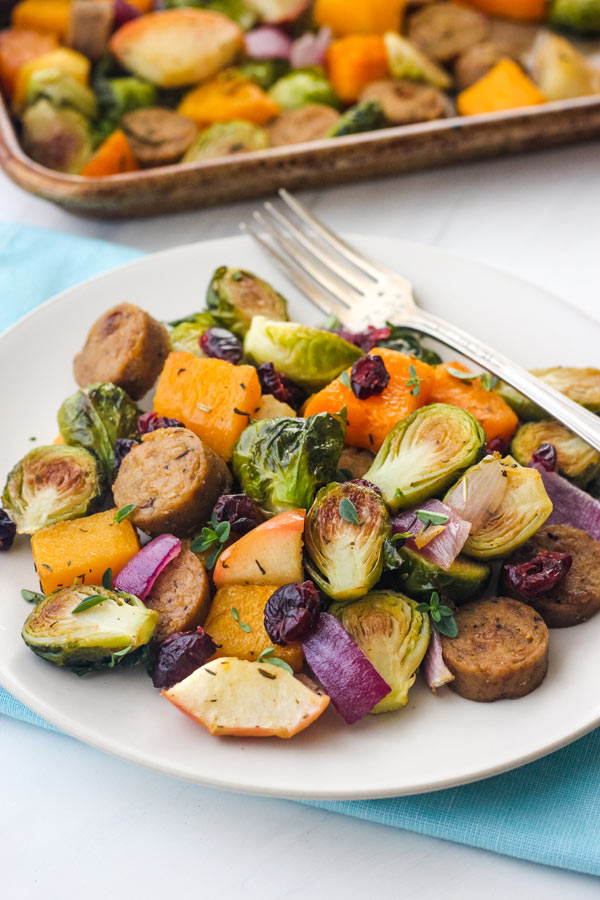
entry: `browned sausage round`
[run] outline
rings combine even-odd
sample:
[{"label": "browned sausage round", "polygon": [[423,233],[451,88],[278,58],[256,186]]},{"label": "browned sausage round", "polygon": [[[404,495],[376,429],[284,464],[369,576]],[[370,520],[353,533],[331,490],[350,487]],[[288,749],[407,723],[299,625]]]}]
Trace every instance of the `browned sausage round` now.
[{"label": "browned sausage round", "polygon": [[339,113],[331,107],[320,104],[309,104],[301,108],[285,110],[267,127],[270,146],[280,146],[321,139],[325,137],[330,129],[339,119]]},{"label": "browned sausage round", "polygon": [[365,474],[371,466],[375,456],[367,450],[351,447],[345,447],[338,462],[338,469],[346,469],[352,473],[352,478],[357,479],[363,478]]},{"label": "browned sausage round", "polygon": [[548,630],[542,618],[531,606],[514,599],[498,597],[468,603],[458,609],[455,614],[458,630],[457,638],[442,637],[443,660],[456,679],[449,686],[466,699],[482,702],[521,697],[537,688],[546,674],[548,662]]},{"label": "browned sausage round", "polygon": [[181,537],[205,524],[218,497],[232,485],[232,476],[225,462],[188,429],[175,427],[157,430],[144,435],[142,443],[135,446],[124,459],[113,487],[115,503],[119,507],[132,504],[136,507],[129,516],[134,525],[149,534],[171,533]]},{"label": "browned sausage round", "polygon": [[437,61],[444,62],[450,61],[472,45],[486,40],[489,34],[490,28],[488,19],[480,12],[449,2],[425,6],[410,17],[408,27],[408,39],[428,56]]},{"label": "browned sausage round", "polygon": [[205,570],[199,559],[189,548],[187,541],[178,556],[171,561],[159,575],[144,602],[146,606],[158,612],[159,616],[155,636],[159,641],[176,632],[190,630],[204,623],[210,604],[210,594],[209,581]]},{"label": "browned sausage round", "polygon": [[134,399],[139,399],[151,389],[161,371],[170,349],[168,333],[163,325],[138,307],[128,303],[123,303],[109,310],[92,325],[83,348],[74,360],[74,376],[80,387],[100,382],[111,382],[121,387]]},{"label": "browned sausage round", "polygon": [[543,550],[562,552],[572,556],[572,565],[566,576],[548,594],[528,600],[540,613],[549,627],[568,627],[584,622],[600,610],[600,543],[589,536],[585,531],[565,525],[545,525],[522,548],[517,558],[528,559]]},{"label": "browned sausage round", "polygon": [[399,124],[406,124],[432,120],[442,117],[447,113],[447,100],[444,94],[435,87],[406,80],[382,80],[367,85],[361,93],[360,100],[376,100],[381,104],[386,118],[390,123]]},{"label": "browned sausage round", "polygon": [[132,152],[142,167],[148,167],[164,165],[176,162],[181,158],[196,136],[198,131],[197,127],[191,119],[174,111],[157,107],[140,108],[126,114],[121,121],[121,125],[127,136]]},{"label": "browned sausage round", "polygon": [[501,56],[493,42],[488,41],[476,44],[466,49],[459,55],[454,64],[454,70],[455,82],[457,90],[462,90],[468,87],[485,75],[499,60]]}]

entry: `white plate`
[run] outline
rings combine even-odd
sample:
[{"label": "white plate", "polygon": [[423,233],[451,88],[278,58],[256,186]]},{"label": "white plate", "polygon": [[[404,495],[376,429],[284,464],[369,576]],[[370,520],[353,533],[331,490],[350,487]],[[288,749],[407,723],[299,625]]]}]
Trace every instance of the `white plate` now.
[{"label": "white plate", "polygon": [[[408,708],[397,713],[367,718],[349,728],[330,709],[319,722],[291,741],[214,739],[161,698],[142,671],[109,672],[80,679],[41,660],[27,649],[18,635],[30,608],[20,599],[20,589],[38,587],[27,543],[21,538],[13,551],[0,559],[3,594],[0,606],[0,680],[4,687],[46,719],[85,742],[120,757],[180,777],[216,787],[285,797],[353,799],[418,793],[453,786],[504,771],[541,756],[577,738],[600,723],[597,656],[600,643],[600,616],[583,626],[551,632],[549,673],[540,688],[523,699],[486,704],[471,703],[445,689],[436,698],[420,682],[411,690]],[[226,263],[256,270],[290,297],[292,318],[317,323],[323,318],[292,289],[248,239],[237,237],[178,248],[134,262],[62,293],[23,320],[0,339],[0,422],[0,475],[34,445],[28,439],[36,435],[39,444],[52,441],[57,431],[55,413],[64,397],[74,390],[70,364],[92,321],[110,306],[127,299],[160,318],[171,319],[201,308],[209,276],[217,265]],[[595,322],[537,288],[486,267],[428,248],[382,238],[353,238],[357,246],[413,279],[422,306],[468,329],[525,365],[597,364],[600,328]]]}]

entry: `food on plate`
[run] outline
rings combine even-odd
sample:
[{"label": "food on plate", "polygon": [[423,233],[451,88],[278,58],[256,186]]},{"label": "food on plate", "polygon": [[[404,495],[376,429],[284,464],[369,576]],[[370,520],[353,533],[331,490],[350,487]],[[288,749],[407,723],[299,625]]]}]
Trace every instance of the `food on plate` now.
[{"label": "food on plate", "polygon": [[154,644],[151,659],[151,668],[153,686],[160,689],[167,689],[185,679],[214,656],[216,649],[215,643],[202,627],[198,627],[190,631],[173,633],[158,645]]},{"label": "food on plate", "polygon": [[303,565],[302,554],[305,513],[305,509],[289,509],[262,523],[241,537],[223,551],[218,558],[213,574],[214,584],[218,587],[234,584],[282,585],[303,580]]},{"label": "food on plate", "polygon": [[446,600],[459,605],[481,594],[490,577],[491,569],[487,564],[470,559],[461,554],[445,569],[426,557],[417,549],[413,549],[405,544],[398,551],[402,564],[399,570],[397,586],[410,597],[423,601],[431,596],[432,590],[437,592]]},{"label": "food on plate", "polygon": [[338,462],[338,472],[348,476],[348,480],[355,479],[362,479],[372,464],[374,459],[374,454],[368,450],[358,448],[350,446],[346,446],[343,450]]},{"label": "food on plate", "polygon": [[433,385],[431,391],[431,402],[446,403],[466,409],[481,423],[489,443],[495,438],[508,441],[517,428],[518,421],[517,417],[499,395],[492,390],[494,381],[471,373],[468,368],[461,363],[455,362],[441,364],[435,368]]},{"label": "food on plate", "polygon": [[268,283],[251,272],[221,265],[214,272],[207,291],[206,300],[207,306],[221,323],[235,334],[244,336],[249,329],[255,316],[263,316],[272,321],[288,321],[287,300]]},{"label": "food on plate", "polygon": [[205,356],[200,347],[199,339],[208,328],[217,326],[217,320],[209,311],[198,313],[192,314],[182,319],[172,323],[169,333],[170,347],[172,351],[183,351],[198,356]]},{"label": "food on plate", "polygon": [[181,158],[191,145],[197,134],[197,127],[191,119],[175,111],[156,107],[147,107],[134,110],[125,114],[120,121],[135,160],[143,167],[150,167],[170,164]]},{"label": "food on plate", "polygon": [[187,631],[203,624],[207,616],[210,603],[210,590],[208,577],[205,568],[197,555],[184,545],[180,553],[167,564],[157,577],[144,600],[147,607],[158,612],[158,620],[155,635],[157,639],[161,641],[175,633]]},{"label": "food on plate", "polygon": [[505,597],[495,597],[483,600],[472,601],[459,608],[455,615],[458,632],[456,637],[441,636],[444,663],[455,677],[449,687],[466,699],[482,702],[523,697],[537,688],[545,677],[548,665],[548,630],[540,614],[526,603]]},{"label": "food on plate", "polygon": [[550,444],[555,448],[557,459],[557,471],[581,487],[584,487],[598,475],[600,468],[600,454],[561,423],[551,420],[524,423],[520,426],[511,443],[511,452],[519,464],[525,466],[529,465],[535,453],[541,445]]}]

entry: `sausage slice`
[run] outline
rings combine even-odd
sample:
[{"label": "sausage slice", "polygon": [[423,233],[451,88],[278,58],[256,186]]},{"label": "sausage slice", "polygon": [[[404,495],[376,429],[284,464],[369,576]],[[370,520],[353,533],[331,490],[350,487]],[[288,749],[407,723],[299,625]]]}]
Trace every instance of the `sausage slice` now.
[{"label": "sausage slice", "polygon": [[218,456],[198,437],[188,429],[176,427],[156,430],[143,436],[142,443],[135,446],[123,460],[113,487],[114,500],[118,507],[135,503],[130,519],[137,528],[151,535],[171,533],[181,537],[204,525],[208,519],[218,497],[229,489],[232,483],[232,476],[225,462]]},{"label": "sausage slice", "polygon": [[468,87],[487,74],[500,59],[501,55],[493,42],[488,41],[471,46],[461,53],[454,63],[454,72],[456,88],[460,91]]},{"label": "sausage slice", "polygon": [[426,6],[416,12],[409,20],[408,33],[409,40],[428,56],[436,61],[448,62],[472,45],[486,40],[490,32],[489,20],[482,13],[451,2],[443,2]]},{"label": "sausage slice", "polygon": [[390,80],[376,81],[366,86],[361,94],[360,100],[376,100],[381,104],[386,118],[392,124],[407,124],[436,119],[442,117],[447,113],[448,103],[447,99],[443,93],[435,87],[406,80]]},{"label": "sausage slice", "polygon": [[159,617],[155,635],[158,640],[162,640],[174,633],[193,629],[204,623],[210,604],[210,594],[209,581],[203,565],[196,555],[189,550],[189,545],[184,545],[178,555],[164,569],[158,576],[144,602],[146,606],[158,612]]},{"label": "sausage slice", "polygon": [[482,702],[522,697],[537,688],[546,674],[548,662],[548,630],[542,618],[531,606],[514,599],[499,597],[467,603],[455,612],[459,635],[454,638],[442,637],[442,649],[444,662],[456,678],[449,686],[466,699]]},{"label": "sausage slice", "polygon": [[151,389],[162,369],[170,350],[168,333],[163,325],[138,307],[128,303],[123,303],[109,310],[92,325],[83,348],[74,360],[74,373],[76,381],[81,388],[99,382],[111,382],[121,387],[134,399],[139,399]]},{"label": "sausage slice", "polygon": [[320,104],[308,104],[302,107],[295,109],[284,110],[267,128],[270,146],[280,146],[321,139],[325,137],[331,128],[340,117],[338,112],[331,107]]},{"label": "sausage slice", "polygon": [[346,469],[350,471],[353,479],[362,479],[371,466],[375,456],[367,450],[351,447],[344,447],[338,463],[338,469]]},{"label": "sausage slice", "polygon": [[149,107],[135,110],[125,115],[121,121],[121,125],[127,136],[132,152],[142,167],[151,167],[165,165],[176,162],[180,159],[196,137],[198,128],[192,120],[174,111],[157,107]]}]

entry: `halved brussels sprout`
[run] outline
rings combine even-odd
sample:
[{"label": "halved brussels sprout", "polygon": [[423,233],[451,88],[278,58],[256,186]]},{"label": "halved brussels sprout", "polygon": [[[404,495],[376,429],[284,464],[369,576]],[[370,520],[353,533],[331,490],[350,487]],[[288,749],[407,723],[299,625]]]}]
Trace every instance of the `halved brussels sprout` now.
[{"label": "halved brussels sprout", "polygon": [[[531,373],[547,384],[596,414],[600,414],[600,369],[589,367],[558,367],[531,370]],[[547,418],[547,413],[542,409],[513,388],[501,381],[496,389],[516,413],[521,421],[535,421]]]},{"label": "halved brussels sprout", "polygon": [[600,92],[600,68],[595,66],[566,39],[552,34],[540,34],[533,49],[533,77],[538,87],[548,100],[558,100],[589,95]]},{"label": "halved brussels sprout", "polygon": [[29,79],[26,94],[25,106],[30,106],[40,99],[47,99],[54,107],[69,107],[79,112],[90,120],[95,117],[97,113],[96,97],[92,91],[78,82],[70,75],[55,67],[33,71]]},{"label": "halved brussels sprout", "polygon": [[187,150],[181,161],[185,163],[226,156],[265,149],[269,146],[268,136],[264,129],[252,123],[240,120],[234,120],[226,122],[220,122],[213,125],[201,132]]},{"label": "halved brussels sprout", "polygon": [[446,71],[430,59],[405,38],[391,31],[384,34],[384,40],[390,72],[393,78],[425,82],[443,90],[447,90],[452,85],[452,80]]},{"label": "halved brussels sprout", "polygon": [[140,411],[135,403],[123,389],[109,382],[93,385],[78,391],[63,402],[57,416],[60,433],[67,444],[82,446],[95,454],[102,464],[106,476],[110,481],[113,471],[116,439],[133,439],[138,437],[137,421]]},{"label": "halved brussels sprout", "polygon": [[[492,559],[509,555],[534,535],[552,512],[552,503],[546,492],[540,473],[536,469],[519,466],[512,456],[508,456],[501,460],[507,478],[507,487],[501,502],[494,512],[489,514],[477,528],[473,528],[463,548],[463,553],[476,559]],[[462,478],[468,479],[469,471]]]},{"label": "halved brussels sprout", "polygon": [[490,567],[484,563],[479,563],[459,555],[446,571],[420,554],[406,546],[396,548],[403,565],[398,574],[398,585],[408,595],[418,600],[428,601],[433,590],[437,592],[443,597],[459,605],[475,597],[482,591],[490,576]]},{"label": "halved brussels sprout", "polygon": [[94,669],[131,664],[133,660],[130,655],[149,642],[156,628],[159,613],[146,607],[142,601],[130,594],[94,586],[76,585],[55,591],[38,603],[25,621],[22,631],[23,639],[33,652],[58,666],[64,666],[77,670],[80,674]]},{"label": "halved brussels sprout", "polygon": [[204,355],[200,348],[199,339],[202,334],[209,328],[220,325],[218,321],[210,312],[200,312],[178,321],[174,324],[169,334],[171,351],[185,351],[200,357]]},{"label": "halved brussels sprout", "polygon": [[365,100],[346,110],[332,126],[326,136],[331,138],[370,131],[385,127],[387,123],[383,109],[379,101]]},{"label": "halved brussels sprout", "polygon": [[32,534],[45,527],[64,520],[76,518],[96,512],[102,502],[105,490],[105,480],[102,468],[95,456],[83,448],[59,445],[37,447],[28,453],[9,473],[2,496],[2,504],[10,514],[20,534]]},{"label": "halved brussels sprout", "polygon": [[224,327],[243,337],[248,331],[256,317],[270,320],[288,322],[287,301],[265,281],[248,271],[221,266],[214,272],[209,285],[206,298],[207,306],[220,320]]},{"label": "halved brussels sprout", "polygon": [[46,99],[40,99],[26,109],[22,119],[23,129],[22,135],[24,149],[36,162],[51,169],[67,173],[77,173],[92,153],[92,143],[90,125],[85,116],[73,109],[55,107]]},{"label": "halved brussels sprout", "polygon": [[309,391],[318,390],[328,384],[363,355],[359,348],[333,333],[292,322],[276,322],[261,316],[255,316],[245,337],[244,350],[257,364],[272,362],[277,370],[283,373]]},{"label": "halved brussels sprout", "polygon": [[585,34],[594,34],[600,32],[600,0],[551,0],[548,15],[548,19],[551,24]]},{"label": "halved brussels sprout", "polygon": [[494,390],[500,395],[516,414],[522,422],[537,421],[545,418],[547,414],[544,410],[507,383],[500,381]]},{"label": "halved brussels sprout", "polygon": [[343,418],[325,412],[306,418],[279,418],[254,421],[242,433],[233,451],[233,470],[245,493],[268,514],[275,514],[291,508],[309,508],[318,489],[334,479],[345,436],[346,424]]},{"label": "halved brussels sprout", "polygon": [[372,709],[372,713],[388,712],[407,706],[408,692],[415,680],[417,670],[426,652],[430,637],[429,615],[417,611],[417,602],[399,593],[387,590],[372,591],[361,599],[348,604],[333,604],[329,611],[336,616],[379,673],[392,688],[391,692]]},{"label": "halved brussels sprout", "polygon": [[347,482],[342,484],[330,484],[319,491],[307,515],[305,530],[305,545],[309,556],[305,563],[310,576],[325,593],[334,600],[347,601],[363,596],[379,581],[383,570],[384,540],[391,535],[391,522],[385,505],[378,492],[364,485]]},{"label": "halved brussels sprout", "polygon": [[530,422],[521,426],[512,440],[511,449],[512,454],[520,465],[527,466],[531,462],[533,454],[542,443],[550,443],[556,448],[559,472],[579,486],[584,488],[600,471],[600,454],[593,448],[559,422],[550,420]]},{"label": "halved brussels sprout", "polygon": [[150,107],[157,104],[157,90],[155,85],[132,75],[112,78],[100,77],[95,79],[93,84],[101,111],[103,116],[117,122],[127,113],[140,108]]},{"label": "halved brussels sprout", "polygon": [[294,109],[310,104],[320,104],[339,108],[340,100],[324,72],[319,66],[313,68],[297,69],[282,77],[270,88],[269,93],[272,99],[283,109]]},{"label": "halved brussels sprout", "polygon": [[417,410],[396,424],[386,438],[365,478],[379,487],[387,504],[394,510],[409,507],[438,494],[458,479],[465,470],[481,459],[485,451],[486,441],[485,433],[477,420],[468,411],[446,404],[435,403]]},{"label": "halved brussels sprout", "polygon": [[278,80],[288,73],[290,69],[289,62],[284,59],[269,59],[267,60],[249,60],[239,65],[239,71],[248,79],[259,85],[262,89],[266,91]]}]

